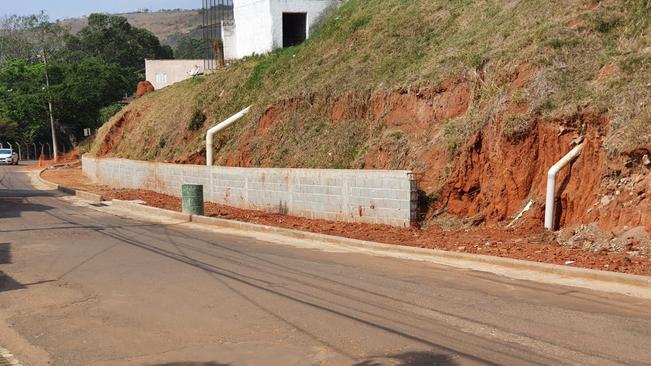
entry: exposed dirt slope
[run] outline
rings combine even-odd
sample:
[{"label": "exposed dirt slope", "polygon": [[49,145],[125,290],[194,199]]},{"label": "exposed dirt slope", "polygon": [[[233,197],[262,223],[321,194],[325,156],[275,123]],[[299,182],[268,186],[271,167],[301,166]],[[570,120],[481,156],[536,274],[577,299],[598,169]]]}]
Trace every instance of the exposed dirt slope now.
[{"label": "exposed dirt slope", "polygon": [[101,129],[91,152],[101,156],[189,163],[204,163],[203,135],[209,127],[252,103],[254,111],[216,142],[216,160],[221,165],[344,168],[410,169],[419,174],[427,222],[439,220],[445,211],[478,223],[508,223],[532,199],[535,205],[517,225],[540,226],[547,169],[582,139],[587,145],[581,157],[560,175],[558,223],[565,225],[598,223],[610,240],[638,225],[651,233],[650,169],[651,129],[651,4],[647,1],[602,1],[530,2],[524,1],[474,2],[377,0],[373,1],[349,0],[327,17],[319,30],[304,45],[242,60],[206,78],[187,81],[139,98]]}]

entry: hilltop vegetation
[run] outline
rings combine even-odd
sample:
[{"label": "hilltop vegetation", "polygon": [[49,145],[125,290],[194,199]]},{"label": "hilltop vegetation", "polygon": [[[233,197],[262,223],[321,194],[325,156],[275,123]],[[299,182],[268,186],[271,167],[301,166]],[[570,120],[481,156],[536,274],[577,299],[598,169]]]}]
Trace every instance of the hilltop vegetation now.
[{"label": "hilltop vegetation", "polygon": [[[172,47],[176,52],[181,51],[177,58],[190,58],[190,56],[196,57],[196,52],[188,54],[184,47],[187,48],[189,43],[191,44],[193,40],[201,40],[201,35],[202,17],[199,10],[171,9],[173,10],[150,11],[144,12],[144,11],[121,14],[115,14],[127,19],[128,23],[135,27],[148,30],[157,36],[160,40],[162,44]],[[77,33],[87,25],[88,17],[61,20],[60,24],[64,27],[68,29],[73,33]],[[195,46],[192,50],[196,50]]]},{"label": "hilltop vegetation", "polygon": [[[201,163],[205,155],[202,138],[206,129],[250,104],[254,111],[219,138],[216,155],[221,165],[344,168],[412,169],[419,174],[428,202],[441,202],[454,212],[503,220],[517,211],[526,197],[537,198],[541,193],[543,171],[569,149],[570,142],[585,139],[594,158],[593,166],[582,166],[572,174],[584,174],[594,187],[574,209],[583,213],[566,220],[582,221],[599,190],[602,177],[627,174],[628,168],[637,168],[651,149],[651,0],[614,1],[455,1],[348,0],[326,17],[316,33],[303,45],[245,59],[207,77],[180,83],[135,101],[101,129],[92,150],[94,154],[148,160]],[[638,222],[648,217],[636,214]],[[510,174],[517,178],[505,183]]]}]

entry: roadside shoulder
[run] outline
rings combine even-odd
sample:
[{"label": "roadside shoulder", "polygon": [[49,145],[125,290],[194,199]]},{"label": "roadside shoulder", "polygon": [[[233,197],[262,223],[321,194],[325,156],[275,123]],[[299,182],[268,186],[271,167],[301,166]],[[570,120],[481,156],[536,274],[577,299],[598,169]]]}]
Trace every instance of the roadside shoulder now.
[{"label": "roadside shoulder", "polygon": [[57,184],[49,181],[44,178],[41,174],[50,168],[46,168],[38,171],[37,177],[41,184],[53,190],[57,190],[63,193],[76,196],[81,199],[87,201],[94,203],[100,203],[104,201],[103,196],[94,193],[76,189]]}]

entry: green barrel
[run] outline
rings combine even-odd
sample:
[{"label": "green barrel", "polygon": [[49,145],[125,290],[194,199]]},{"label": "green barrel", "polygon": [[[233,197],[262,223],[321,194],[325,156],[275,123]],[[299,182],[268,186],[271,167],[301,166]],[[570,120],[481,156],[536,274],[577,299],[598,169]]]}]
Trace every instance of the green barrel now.
[{"label": "green barrel", "polygon": [[204,215],[204,206],[203,185],[184,184],[182,187],[182,209],[183,213],[193,215]]}]

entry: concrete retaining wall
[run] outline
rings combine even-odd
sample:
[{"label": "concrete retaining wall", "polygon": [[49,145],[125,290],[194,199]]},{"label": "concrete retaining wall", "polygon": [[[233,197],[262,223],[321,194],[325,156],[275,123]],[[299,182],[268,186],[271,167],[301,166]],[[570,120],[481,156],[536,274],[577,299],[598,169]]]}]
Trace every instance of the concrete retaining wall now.
[{"label": "concrete retaining wall", "polygon": [[255,209],[311,218],[352,222],[377,223],[399,226],[408,226],[415,220],[417,208],[417,189],[415,181],[410,171],[290,169],[215,167],[158,163],[118,159],[100,159],[84,156],[82,160],[83,173],[93,181],[115,187],[151,190],[179,197],[182,184],[204,184],[204,196],[207,201],[248,209]]}]

